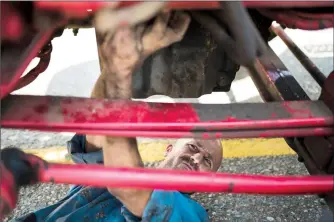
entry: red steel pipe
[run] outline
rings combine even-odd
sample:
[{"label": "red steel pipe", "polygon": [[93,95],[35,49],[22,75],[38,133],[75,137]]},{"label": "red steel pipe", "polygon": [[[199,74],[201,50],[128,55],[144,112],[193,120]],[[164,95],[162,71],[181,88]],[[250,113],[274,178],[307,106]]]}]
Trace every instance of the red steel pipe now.
[{"label": "red steel pipe", "polygon": [[35,155],[27,154],[22,155],[18,152],[13,150],[7,152],[7,157],[14,153],[19,157],[15,161],[14,165],[24,160],[26,167],[32,167],[29,169],[17,167],[12,171],[8,171],[5,166],[13,166],[13,163],[0,161],[1,178],[0,183],[1,190],[0,197],[0,220],[14,208],[16,204],[17,196],[16,192],[20,185],[14,179],[14,175],[29,176],[24,173],[28,173],[32,178],[26,178],[26,183],[34,183],[39,182],[50,183],[60,183],[99,187],[118,187],[144,189],[177,190],[183,192],[218,192],[271,195],[289,195],[312,194],[326,194],[334,191],[334,176],[278,176],[248,175],[205,172],[183,171],[164,169],[126,168],[112,168],[101,165],[97,165],[75,164],[77,165],[48,163]]},{"label": "red steel pipe", "polygon": [[[61,9],[61,10],[75,13],[75,11],[82,10],[86,10],[90,9],[93,11],[97,10],[109,4],[105,2],[94,1],[82,2],[64,2],[58,1],[50,2],[39,1],[41,2],[34,2],[36,6],[40,9],[58,10]],[[313,7],[332,6],[331,1],[243,1],[243,5],[246,7],[252,7],[259,8],[257,7],[272,8],[297,7],[304,7],[308,8]],[[171,9],[216,9],[220,8],[219,1],[169,1],[166,6]],[[120,7],[124,7],[138,3],[140,1],[120,1]]]},{"label": "red steel pipe", "polygon": [[15,90],[15,88],[19,82],[22,75],[29,64],[36,56],[40,50],[44,45],[51,37],[53,33],[53,27],[46,31],[47,32],[42,31],[35,36],[37,37],[34,38],[32,43],[26,48],[26,52],[25,53],[18,61],[19,66],[15,69],[14,73],[7,73],[5,69],[5,71],[1,70],[1,74],[0,93],[0,99],[2,99],[8,95],[10,93]]},{"label": "red steel pipe", "polygon": [[67,130],[69,132],[75,132],[79,134],[107,135],[119,137],[139,137],[162,138],[192,138],[213,139],[222,138],[226,139],[249,138],[266,138],[289,137],[312,136],[327,136],[334,135],[334,129],[331,127],[305,128],[281,129],[270,129],[248,130],[214,131],[196,131],[192,132],[182,131],[155,131],[157,130],[150,131],[138,130],[134,131],[130,130],[94,130],[86,129],[82,130],[76,129],[68,129],[64,130],[64,128],[43,128],[25,127],[21,129],[40,130],[54,132],[62,132]]},{"label": "red steel pipe", "polygon": [[307,101],[281,102],[250,104],[183,104],[153,103],[79,98],[11,95],[3,100],[1,110],[2,115],[1,122],[2,127],[61,132],[61,131],[74,132],[82,134],[99,134],[128,137],[149,137],[170,138],[193,137],[210,139],[215,138],[241,138],[266,137],[315,136],[334,135],[333,124],[334,118],[332,113],[322,101]]},{"label": "red steel pipe", "polygon": [[22,36],[24,33],[24,22],[17,10],[11,5],[7,3],[0,3],[1,9],[1,22],[1,31],[0,35],[1,37],[1,41],[7,40],[18,41],[19,41]]},{"label": "red steel pipe", "polygon": [[310,194],[334,192],[334,176],[273,176],[251,175],[243,175],[216,173],[193,172],[185,171],[177,171],[161,169],[129,168],[109,168],[98,165],[81,165],[59,164],[48,164],[47,167],[43,167],[39,168],[39,178],[41,182],[48,182],[72,184],[80,184],[88,186],[105,187],[121,187],[149,189],[177,190],[187,192],[221,192],[236,193],[259,194],[287,195],[298,194]]},{"label": "red steel pipe", "polygon": [[225,121],[217,122],[187,122],[183,123],[179,122],[167,122],[164,127],[162,122],[140,123],[135,122],[123,123],[94,123],[90,122],[80,123],[72,123],[68,122],[62,123],[46,122],[34,122],[14,120],[2,120],[1,122],[3,127],[10,128],[26,128],[40,130],[47,130],[49,127],[57,131],[77,131],[81,130],[86,131],[104,131],[108,132],[125,131],[131,132],[138,131],[149,132],[153,131],[160,132],[166,132],[170,131],[175,132],[184,132],[207,131],[232,130],[261,130],[261,131],[277,129],[287,130],[290,128],[295,128],[299,129],[306,128],[321,128],[324,126],[332,126],[331,122],[327,119],[323,118],[304,118],[306,119],[268,120],[237,120],[229,122]]},{"label": "red steel pipe", "polygon": [[174,131],[185,132],[235,130],[239,129],[246,130],[258,130],[284,128],[303,128],[310,127],[314,128],[332,126],[334,122],[334,118],[332,113],[322,101],[303,101],[248,104],[188,104],[152,103],[129,101],[60,97],[34,96],[25,96],[11,95],[2,101],[1,114],[2,112],[1,125],[5,127],[16,128],[27,128],[39,130],[44,130],[49,129],[69,131],[77,130],[96,131]]},{"label": "red steel pipe", "polygon": [[39,63],[25,75],[22,77],[20,79],[18,83],[15,88],[15,90],[21,89],[22,88],[26,86],[32,82],[42,73],[47,69],[51,59],[52,46],[51,42],[45,46],[39,53],[37,57],[40,58]]}]

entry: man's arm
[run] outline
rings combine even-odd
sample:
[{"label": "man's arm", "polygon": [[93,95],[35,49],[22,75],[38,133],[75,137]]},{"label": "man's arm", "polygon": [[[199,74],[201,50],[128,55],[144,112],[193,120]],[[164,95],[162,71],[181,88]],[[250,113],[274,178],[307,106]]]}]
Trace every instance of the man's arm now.
[{"label": "man's arm", "polygon": [[[156,51],[182,39],[184,34],[187,29],[190,22],[190,17],[183,13],[174,14],[171,19],[171,13],[166,12],[159,15],[155,20],[152,26],[141,25],[136,27],[130,27],[120,28],[113,34],[104,38],[98,36],[98,41],[102,41],[100,54],[103,65],[102,73],[95,85],[91,96],[97,98],[118,99],[131,99],[132,95],[132,73],[141,65],[145,58]],[[118,167],[144,167],[137,146],[136,138],[126,138],[106,136],[87,135],[87,149],[94,149],[94,147],[102,147],[103,151],[105,166]],[[119,199],[134,215],[141,217],[153,191],[149,190],[141,190],[109,187],[109,192]],[[172,18],[172,23],[170,24]]]}]

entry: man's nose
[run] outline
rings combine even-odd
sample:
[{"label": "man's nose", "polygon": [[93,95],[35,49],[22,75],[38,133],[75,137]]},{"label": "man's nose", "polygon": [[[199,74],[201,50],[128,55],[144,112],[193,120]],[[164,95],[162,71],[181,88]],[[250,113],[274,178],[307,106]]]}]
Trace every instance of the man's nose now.
[{"label": "man's nose", "polygon": [[195,163],[197,165],[198,165],[202,162],[203,158],[203,154],[199,153],[195,153],[195,154],[191,156],[191,158],[194,164]]}]

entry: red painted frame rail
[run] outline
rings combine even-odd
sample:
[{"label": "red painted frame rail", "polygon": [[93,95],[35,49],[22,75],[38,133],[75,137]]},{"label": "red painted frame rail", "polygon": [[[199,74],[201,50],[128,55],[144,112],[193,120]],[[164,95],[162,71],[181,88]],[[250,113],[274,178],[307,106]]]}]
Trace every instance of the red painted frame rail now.
[{"label": "red painted frame rail", "polygon": [[187,192],[221,192],[236,193],[281,195],[326,193],[334,191],[334,176],[273,176],[211,173],[182,171],[159,169],[131,168],[111,168],[95,165],[48,164],[47,167],[39,168],[39,178],[41,182],[48,182],[72,184],[80,184],[88,186],[105,187],[122,187],[150,189],[177,190]]},{"label": "red painted frame rail", "polygon": [[[52,2],[44,1],[34,2],[38,9],[42,9],[57,10],[69,12],[81,11],[90,9],[90,10],[94,11],[106,6],[109,3],[103,2],[93,2],[95,1],[87,2],[66,2],[56,1]],[[332,6],[331,1],[243,1],[243,5],[246,7],[253,7],[274,8],[297,7],[303,7],[308,8],[318,6],[316,7],[327,6]],[[166,6],[171,9],[214,9],[220,7],[219,1],[169,1]],[[119,1],[121,7],[130,6],[141,1]]]},{"label": "red painted frame rail", "polygon": [[17,128],[60,132],[67,131],[85,134],[99,134],[132,137],[167,137],[171,138],[190,137],[215,138],[234,138],[267,137],[326,135],[333,135],[334,118],[332,113],[322,101],[298,101],[245,104],[194,104],[152,103],[133,101],[109,100],[85,98],[42,96],[31,96],[11,95],[2,100],[1,114],[2,112],[1,125],[6,128]]},{"label": "red painted frame rail", "polygon": [[[119,187],[143,189],[177,190],[181,192],[214,192],[237,193],[272,195],[285,195],[324,194],[334,191],[334,176],[275,176],[251,175],[199,172],[179,171],[163,169],[125,168],[112,168],[101,165],[63,164],[48,163],[35,155],[26,154],[21,151],[7,150],[16,154],[20,158],[15,160],[17,162],[23,161],[26,167],[31,167],[32,172],[28,170],[30,176],[35,175],[31,178],[29,183],[38,183],[36,182],[75,184],[98,187]],[[1,180],[0,187],[2,192],[0,194],[0,220],[13,209],[14,209],[17,201],[17,191],[18,185],[14,178],[15,172],[9,171],[1,161],[0,163],[0,176]],[[22,174],[27,169],[20,169]],[[12,165],[7,160],[7,164]]]}]

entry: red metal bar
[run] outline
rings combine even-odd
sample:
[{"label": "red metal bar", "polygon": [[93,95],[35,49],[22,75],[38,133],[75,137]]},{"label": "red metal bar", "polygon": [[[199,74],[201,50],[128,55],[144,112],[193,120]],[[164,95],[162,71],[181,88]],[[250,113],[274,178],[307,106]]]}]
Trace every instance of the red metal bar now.
[{"label": "red metal bar", "polygon": [[17,64],[19,64],[18,66],[13,69],[13,67],[8,67],[13,70],[8,70],[4,69],[1,67],[0,99],[4,98],[6,96],[13,91],[20,80],[21,75],[22,75],[32,59],[36,57],[36,56],[40,50],[44,45],[51,37],[54,30],[52,26],[48,31],[42,31],[36,35],[31,44],[27,47],[25,51],[20,58],[16,58],[18,59]]},{"label": "red metal bar", "polygon": [[[106,2],[62,2],[58,2],[36,1],[35,4],[38,9],[43,10],[48,10],[57,11],[61,12],[67,16],[80,18],[89,16],[91,14],[95,11],[107,6],[111,4],[118,4],[118,7],[124,7],[139,3],[139,1],[130,1]],[[301,8],[318,7],[330,7],[333,5],[328,1],[243,1],[243,6],[250,8],[286,8],[297,7]],[[169,1],[166,7],[170,9],[188,9],[186,10],[195,9],[216,9],[221,8],[219,1]]]},{"label": "red metal bar", "polygon": [[40,182],[48,182],[72,184],[80,184],[88,186],[105,187],[123,187],[149,189],[153,189],[174,190],[196,192],[221,192],[236,193],[259,194],[289,195],[294,194],[304,194],[325,193],[334,191],[334,176],[271,176],[249,175],[239,175],[216,173],[193,172],[158,169],[150,169],[138,168],[134,169],[128,168],[107,168],[103,166],[95,165],[50,164],[45,168],[39,168]]},{"label": "red metal bar", "polygon": [[[123,168],[112,168],[101,165],[91,165],[51,164],[34,155],[29,154],[25,154],[21,151],[16,149],[4,149],[6,157],[0,161],[1,180],[0,183],[1,187],[0,198],[0,220],[16,206],[17,194],[16,192],[19,187],[21,182],[14,180],[14,175],[20,175],[26,178],[25,184],[37,183],[35,182],[75,184],[98,187],[118,187],[144,189],[177,190],[182,192],[218,192],[237,193],[254,194],[277,195],[324,194],[334,191],[334,176],[273,176],[232,174],[186,171],[179,171],[168,169]],[[9,157],[14,154],[16,158],[11,164]],[[15,168],[11,168],[11,166],[19,164],[21,167]]]},{"label": "red metal bar", "polygon": [[39,63],[25,75],[22,77],[20,79],[18,83],[15,88],[15,90],[21,89],[22,88],[26,86],[32,82],[42,73],[46,70],[49,64],[51,59],[52,45],[53,44],[49,43],[40,51],[38,56],[40,59]]},{"label": "red metal bar", "polygon": [[[94,11],[106,6],[107,2],[60,2],[62,1],[46,2],[41,1],[39,2],[35,2],[36,6],[41,9],[45,9],[60,10],[74,13],[78,10],[86,10],[90,9]],[[243,4],[247,7],[251,7],[258,8],[256,7],[271,8],[299,7],[304,7],[308,8],[313,7],[317,7],[332,6],[331,1],[243,1]],[[214,9],[220,7],[219,1],[170,1],[167,6],[168,8],[175,9]],[[138,1],[120,1],[120,6],[122,7],[132,5],[138,3]]]},{"label": "red metal bar", "polygon": [[152,103],[133,101],[116,101],[97,99],[39,96],[24,96],[12,95],[2,100],[1,110],[2,114],[1,123],[3,127],[18,128],[26,128],[40,130],[70,131],[101,132],[106,131],[106,133],[127,131],[134,131],[150,132],[154,134],[168,131],[183,132],[198,132],[232,130],[242,129],[247,130],[257,130],[285,128],[301,128],[310,127],[314,128],[330,126],[334,125],[334,118],[332,113],[322,101],[303,101],[248,104],[190,104]]},{"label": "red metal bar", "polygon": [[1,11],[1,32],[0,36],[2,41],[6,40],[17,41],[21,38],[24,33],[23,31],[24,29],[24,22],[20,15],[15,8],[11,5],[7,3],[7,4],[0,3]]},{"label": "red metal bar", "polygon": [[[279,129],[242,130],[211,131],[194,131],[190,132],[184,131],[159,131],[155,130],[151,131],[137,130],[89,130],[91,129],[79,130],[70,129],[44,128],[25,127],[21,129],[40,130],[54,132],[65,132],[63,131],[75,132],[81,134],[108,135],[119,137],[140,137],[163,138],[192,138],[213,139],[222,138],[226,139],[249,138],[267,138],[288,137],[311,136],[327,136],[334,135],[334,129],[331,127],[305,128]],[[16,126],[11,128],[17,128]]]},{"label": "red metal bar", "polygon": [[[266,9],[259,9],[259,12],[265,16],[272,19],[273,20],[285,25],[286,27],[295,29],[296,28],[304,30],[318,30],[328,28],[332,28],[334,25],[333,16],[333,12],[331,13],[323,13],[319,14],[309,13],[309,15],[306,13],[300,13],[299,11],[291,9],[284,10]],[[330,7],[333,8],[333,5]]]}]

